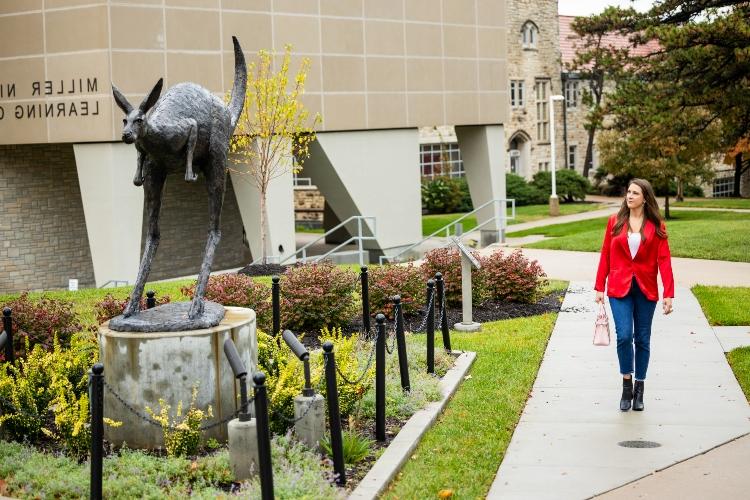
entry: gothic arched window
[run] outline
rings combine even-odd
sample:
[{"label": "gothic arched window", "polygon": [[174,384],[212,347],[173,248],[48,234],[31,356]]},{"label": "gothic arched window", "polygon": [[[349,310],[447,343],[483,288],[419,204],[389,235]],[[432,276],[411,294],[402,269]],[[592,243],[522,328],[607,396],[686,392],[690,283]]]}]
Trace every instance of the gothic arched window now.
[{"label": "gothic arched window", "polygon": [[539,34],[539,30],[537,26],[531,21],[526,21],[521,30],[521,40],[523,48],[536,48]]}]

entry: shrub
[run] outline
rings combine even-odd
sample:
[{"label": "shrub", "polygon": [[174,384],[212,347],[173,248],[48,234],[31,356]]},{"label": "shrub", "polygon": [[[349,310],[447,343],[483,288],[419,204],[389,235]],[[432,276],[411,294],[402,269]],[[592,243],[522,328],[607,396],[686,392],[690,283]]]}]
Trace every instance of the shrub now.
[{"label": "shrub", "polygon": [[325,326],[332,327],[347,324],[356,313],[355,293],[358,281],[355,273],[348,269],[339,268],[329,262],[307,264],[290,267],[281,277],[281,319],[282,327],[299,332],[303,331],[307,332],[316,331]]},{"label": "shrub", "polygon": [[548,202],[548,196],[537,187],[532,185],[527,184],[524,178],[515,174],[506,174],[506,198],[515,200],[516,206],[520,206],[536,204],[543,204]]},{"label": "shrub", "polygon": [[[374,443],[373,439],[359,434],[353,431],[346,430],[342,432],[342,439],[343,457],[345,464],[355,464],[365,459],[371,454]],[[330,434],[326,434],[320,443],[321,447],[325,454],[332,458],[333,454]]]},{"label": "shrub", "polygon": [[431,213],[445,213],[466,212],[472,210],[472,204],[467,181],[463,178],[454,178],[447,176],[443,176],[425,181],[421,184],[422,208]]},{"label": "shrub", "polygon": [[546,275],[536,260],[530,261],[524,257],[519,249],[506,256],[502,251],[497,251],[482,259],[481,265],[482,280],[489,296],[496,300],[531,303],[536,300],[541,288],[547,282],[543,279]]},{"label": "shrub", "polygon": [[[123,312],[129,301],[129,297],[119,299],[108,293],[103,299],[95,304],[94,307],[98,323],[103,323],[123,313]],[[157,306],[171,302],[171,299],[169,295],[165,295],[161,296],[155,296]],[[146,309],[146,297],[142,297],[140,303],[140,307],[142,310]]]},{"label": "shrub", "polygon": [[[96,359],[98,351],[95,341],[83,335],[75,335],[71,340],[71,347],[64,350],[55,339],[52,351],[46,351],[39,345],[29,349],[27,356],[5,370],[0,370],[0,423],[8,438],[19,441],[35,441],[40,438],[42,433],[61,444],[67,453],[77,458],[85,457],[90,446],[88,383],[87,371]],[[107,419],[107,424],[116,425],[111,421]]]},{"label": "shrub", "polygon": [[[423,276],[425,280],[434,278],[435,273],[441,272],[445,283],[446,303],[449,305],[456,305],[461,303],[462,297],[461,264],[461,256],[456,248],[449,248],[445,247],[432,250],[426,254],[421,269]],[[472,299],[475,304],[480,303],[485,299],[485,293],[482,281],[482,274],[475,269],[472,269]],[[471,253],[479,260],[479,254],[475,252]],[[439,310],[439,304],[435,304],[436,311]]]},{"label": "shrub", "polygon": [[[568,169],[556,170],[556,191],[562,202],[572,202],[576,200],[583,201],[590,187],[590,181],[573,170]],[[551,195],[551,172],[545,171],[535,173],[531,184],[544,193],[547,198]]]},{"label": "shrub", "polygon": [[169,457],[192,456],[197,454],[200,443],[201,435],[200,426],[204,419],[208,419],[214,417],[210,405],[206,412],[195,407],[195,403],[197,396],[197,389],[194,385],[190,405],[183,419],[183,405],[181,400],[178,404],[175,417],[171,423],[169,417],[170,405],[166,404],[163,399],[159,399],[160,413],[156,414],[150,407],[146,407],[146,411],[150,414],[152,418],[161,424],[164,435],[165,448]]},{"label": "shrub", "polygon": [[[204,299],[228,306],[244,307],[253,309],[256,314],[258,327],[267,331],[272,330],[272,316],[271,291],[269,287],[254,281],[251,277],[241,274],[222,274],[209,276]],[[197,282],[181,288],[182,293],[192,299],[194,295]]]},{"label": "shrub", "polygon": [[82,329],[75,315],[73,302],[69,301],[43,297],[33,300],[28,297],[28,293],[24,292],[19,297],[2,306],[11,308],[16,329],[14,337],[14,348],[19,357],[28,352],[25,347],[33,348],[37,343],[48,350],[52,348],[54,337],[63,346],[69,345],[71,336]]},{"label": "shrub", "polygon": [[394,265],[390,264],[371,268],[369,272],[369,286],[370,310],[373,315],[382,312],[393,319],[393,307],[392,296],[400,295],[403,314],[414,314],[423,306],[426,293],[426,283],[419,268],[410,263],[406,265]]}]

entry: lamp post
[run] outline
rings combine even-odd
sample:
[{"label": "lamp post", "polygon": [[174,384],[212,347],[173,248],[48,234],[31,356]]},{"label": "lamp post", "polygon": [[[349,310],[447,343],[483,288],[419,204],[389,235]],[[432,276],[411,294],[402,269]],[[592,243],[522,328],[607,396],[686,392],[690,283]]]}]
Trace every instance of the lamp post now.
[{"label": "lamp post", "polygon": [[555,140],[554,101],[563,101],[564,97],[561,95],[549,95],[549,110],[550,132],[550,143],[551,159],[550,164],[552,189],[549,201],[550,216],[559,216],[559,200],[556,191],[556,165]]}]

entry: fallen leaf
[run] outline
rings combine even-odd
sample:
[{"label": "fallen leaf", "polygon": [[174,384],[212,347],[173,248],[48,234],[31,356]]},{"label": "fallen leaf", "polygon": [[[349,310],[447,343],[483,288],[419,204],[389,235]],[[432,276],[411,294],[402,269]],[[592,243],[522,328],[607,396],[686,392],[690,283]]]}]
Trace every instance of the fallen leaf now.
[{"label": "fallen leaf", "polygon": [[444,499],[451,498],[454,494],[453,490],[449,489],[443,489],[438,492],[438,496],[440,499]]},{"label": "fallen leaf", "polygon": [[464,380],[468,380],[472,378],[472,375],[466,375],[465,377],[464,375]]}]

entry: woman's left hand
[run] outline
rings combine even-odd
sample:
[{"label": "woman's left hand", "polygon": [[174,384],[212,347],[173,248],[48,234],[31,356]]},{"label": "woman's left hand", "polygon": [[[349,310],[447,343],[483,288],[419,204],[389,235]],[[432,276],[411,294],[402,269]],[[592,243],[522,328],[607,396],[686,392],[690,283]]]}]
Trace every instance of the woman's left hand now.
[{"label": "woman's left hand", "polygon": [[665,315],[670,314],[673,310],[673,299],[670,297],[665,297],[663,300],[663,311]]}]

